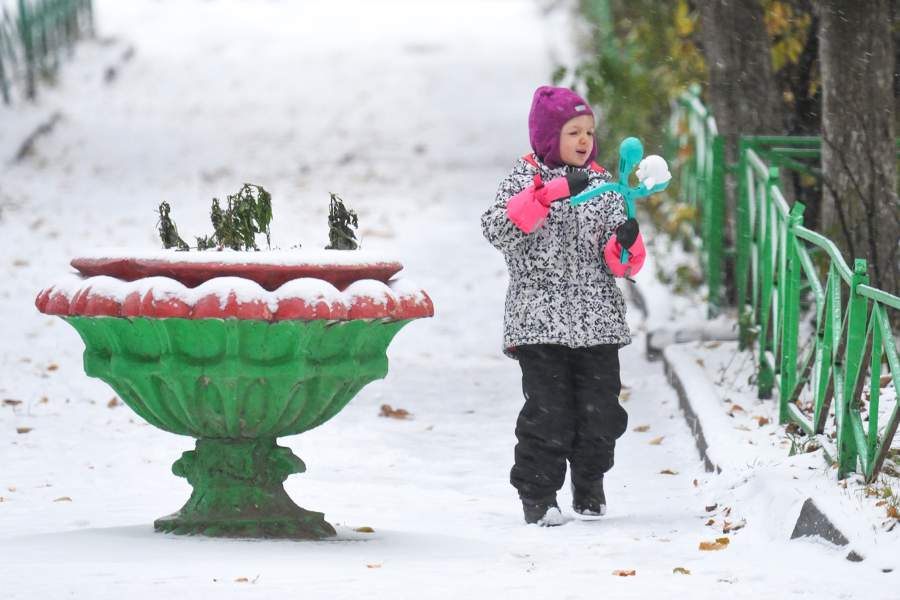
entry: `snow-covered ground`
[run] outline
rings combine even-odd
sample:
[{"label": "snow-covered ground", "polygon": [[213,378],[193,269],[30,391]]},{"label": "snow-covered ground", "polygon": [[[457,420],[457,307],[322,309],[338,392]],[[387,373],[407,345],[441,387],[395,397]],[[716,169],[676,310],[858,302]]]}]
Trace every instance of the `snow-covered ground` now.
[{"label": "snow-covered ground", "polygon": [[[500,354],[505,269],[501,256],[481,238],[478,218],[515,158],[528,149],[526,119],[532,90],[549,79],[553,54],[566,57],[567,3],[502,0],[404,1],[96,0],[97,22],[104,41],[82,45],[55,89],[44,89],[38,104],[0,108],[0,318],[0,398],[11,400],[0,407],[0,598],[151,598],[180,593],[194,597],[417,598],[571,598],[728,597],[897,598],[898,573],[883,573],[897,554],[855,564],[824,542],[787,541],[800,504],[779,502],[789,477],[762,479],[751,493],[734,493],[735,475],[707,475],[660,366],[642,358],[646,326],[637,310],[629,311],[636,342],[621,352],[630,424],[606,483],[610,514],[597,521],[573,520],[553,530],[524,525],[515,493],[507,481],[521,396],[518,366]],[[155,207],[166,199],[185,238],[207,233],[209,200],[237,190],[244,181],[263,184],[274,196],[273,240],[283,248],[325,246],[328,192],[336,192],[359,213],[364,247],[402,258],[406,274],[432,295],[437,316],[404,329],[390,348],[391,371],[385,380],[371,384],[336,417],[316,430],[284,440],[309,468],[285,484],[295,501],[338,524],[339,539],[313,543],[205,539],[155,534],[151,521],[181,507],[190,487],[169,470],[193,441],[153,429],[115,401],[107,385],[83,375],[80,338],[67,324],[34,311],[34,295],[66,269],[69,258],[95,246],[155,247]],[[657,323],[674,317],[664,289],[653,283],[651,265],[637,278]],[[62,119],[21,164],[9,161],[33,126],[58,110]],[[720,537],[725,507],[748,519],[723,551],[699,551],[699,543]],[[382,403],[412,412],[408,421],[377,417]],[[559,499],[571,520],[568,490]],[[617,578],[612,571],[634,569],[635,576]],[[111,65],[118,74],[107,83],[104,74]]]}]

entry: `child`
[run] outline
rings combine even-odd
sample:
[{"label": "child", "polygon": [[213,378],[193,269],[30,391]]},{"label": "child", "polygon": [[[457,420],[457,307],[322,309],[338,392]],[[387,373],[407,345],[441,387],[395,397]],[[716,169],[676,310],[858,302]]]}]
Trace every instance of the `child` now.
[{"label": "child", "polygon": [[[530,140],[533,152],[519,159],[510,174],[500,184],[495,202],[482,216],[483,233],[489,242],[504,253],[510,277],[504,313],[504,353],[520,362],[525,402],[516,424],[515,462],[509,477],[523,503],[525,522],[549,526],[563,523],[555,495],[564,482],[567,459],[571,467],[574,511],[585,516],[606,514],[602,475],[612,467],[615,441],[627,428],[627,414],[618,401],[620,387],[618,349],[631,341],[625,318],[625,303],[612,274],[635,274],[641,268],[645,253],[636,220],[626,218],[621,196],[612,192],[573,207],[567,198],[612,178],[595,162],[594,115],[589,105],[571,90],[546,86],[536,89],[529,117]],[[618,263],[622,247],[629,249],[630,258],[625,266]]]}]

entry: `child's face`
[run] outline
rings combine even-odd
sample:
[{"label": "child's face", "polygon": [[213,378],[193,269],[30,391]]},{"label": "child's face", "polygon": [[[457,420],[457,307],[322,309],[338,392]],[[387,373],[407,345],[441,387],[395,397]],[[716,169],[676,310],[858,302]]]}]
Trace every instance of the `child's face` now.
[{"label": "child's face", "polygon": [[560,139],[560,158],[567,165],[579,167],[583,166],[587,160],[593,147],[594,141],[594,118],[590,115],[581,115],[568,120],[561,130]]}]

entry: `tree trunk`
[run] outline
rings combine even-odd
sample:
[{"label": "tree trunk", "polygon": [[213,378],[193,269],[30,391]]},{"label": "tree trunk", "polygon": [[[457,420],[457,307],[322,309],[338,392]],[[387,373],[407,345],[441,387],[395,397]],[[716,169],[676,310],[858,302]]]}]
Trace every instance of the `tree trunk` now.
[{"label": "tree trunk", "polygon": [[[719,132],[725,139],[725,155],[727,163],[734,163],[737,159],[739,134],[784,134],[784,110],[771,64],[771,45],[765,26],[763,9],[760,0],[699,0],[701,21],[700,38],[709,73],[708,98]],[[734,214],[736,181],[730,174],[726,181],[727,214],[730,220],[726,225],[726,247],[733,247],[735,236]],[[726,292],[729,298],[735,298],[734,268],[726,267]]]},{"label": "tree trunk", "polygon": [[900,209],[898,205],[894,107],[894,56],[891,0],[822,0],[820,4],[819,51],[823,91],[822,135],[822,164],[824,191],[821,219],[823,232],[841,245],[848,259],[867,258],[870,281],[883,290],[896,294],[900,280],[898,265],[898,240],[900,236]]}]

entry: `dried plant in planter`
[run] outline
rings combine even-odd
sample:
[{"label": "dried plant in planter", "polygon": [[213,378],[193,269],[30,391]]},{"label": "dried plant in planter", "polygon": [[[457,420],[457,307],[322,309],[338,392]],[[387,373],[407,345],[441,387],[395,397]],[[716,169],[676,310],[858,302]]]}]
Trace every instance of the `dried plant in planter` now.
[{"label": "dried plant in planter", "polygon": [[189,247],[179,235],[176,227],[170,216],[170,205],[166,202],[162,202],[158,208],[159,219],[157,225],[161,240],[162,240],[165,249],[174,248],[184,251],[189,250]]},{"label": "dried plant in planter", "polygon": [[[262,233],[266,236],[267,247],[271,247],[270,240],[270,225],[272,218],[271,194],[261,186],[245,183],[238,193],[226,196],[226,205],[223,210],[217,198],[213,198],[210,216],[214,231],[212,235],[195,237],[198,250],[229,248],[235,250],[258,250],[256,235]],[[180,250],[189,250],[188,245],[179,237],[174,223],[169,216],[169,204],[163,201],[159,210],[160,217],[159,232],[165,248],[175,247]]]},{"label": "dried plant in planter", "polygon": [[336,193],[330,193],[331,200],[328,219],[329,229],[329,245],[324,249],[351,250],[357,250],[359,245],[353,230],[358,228],[358,218],[356,212],[346,208],[341,198]]}]

